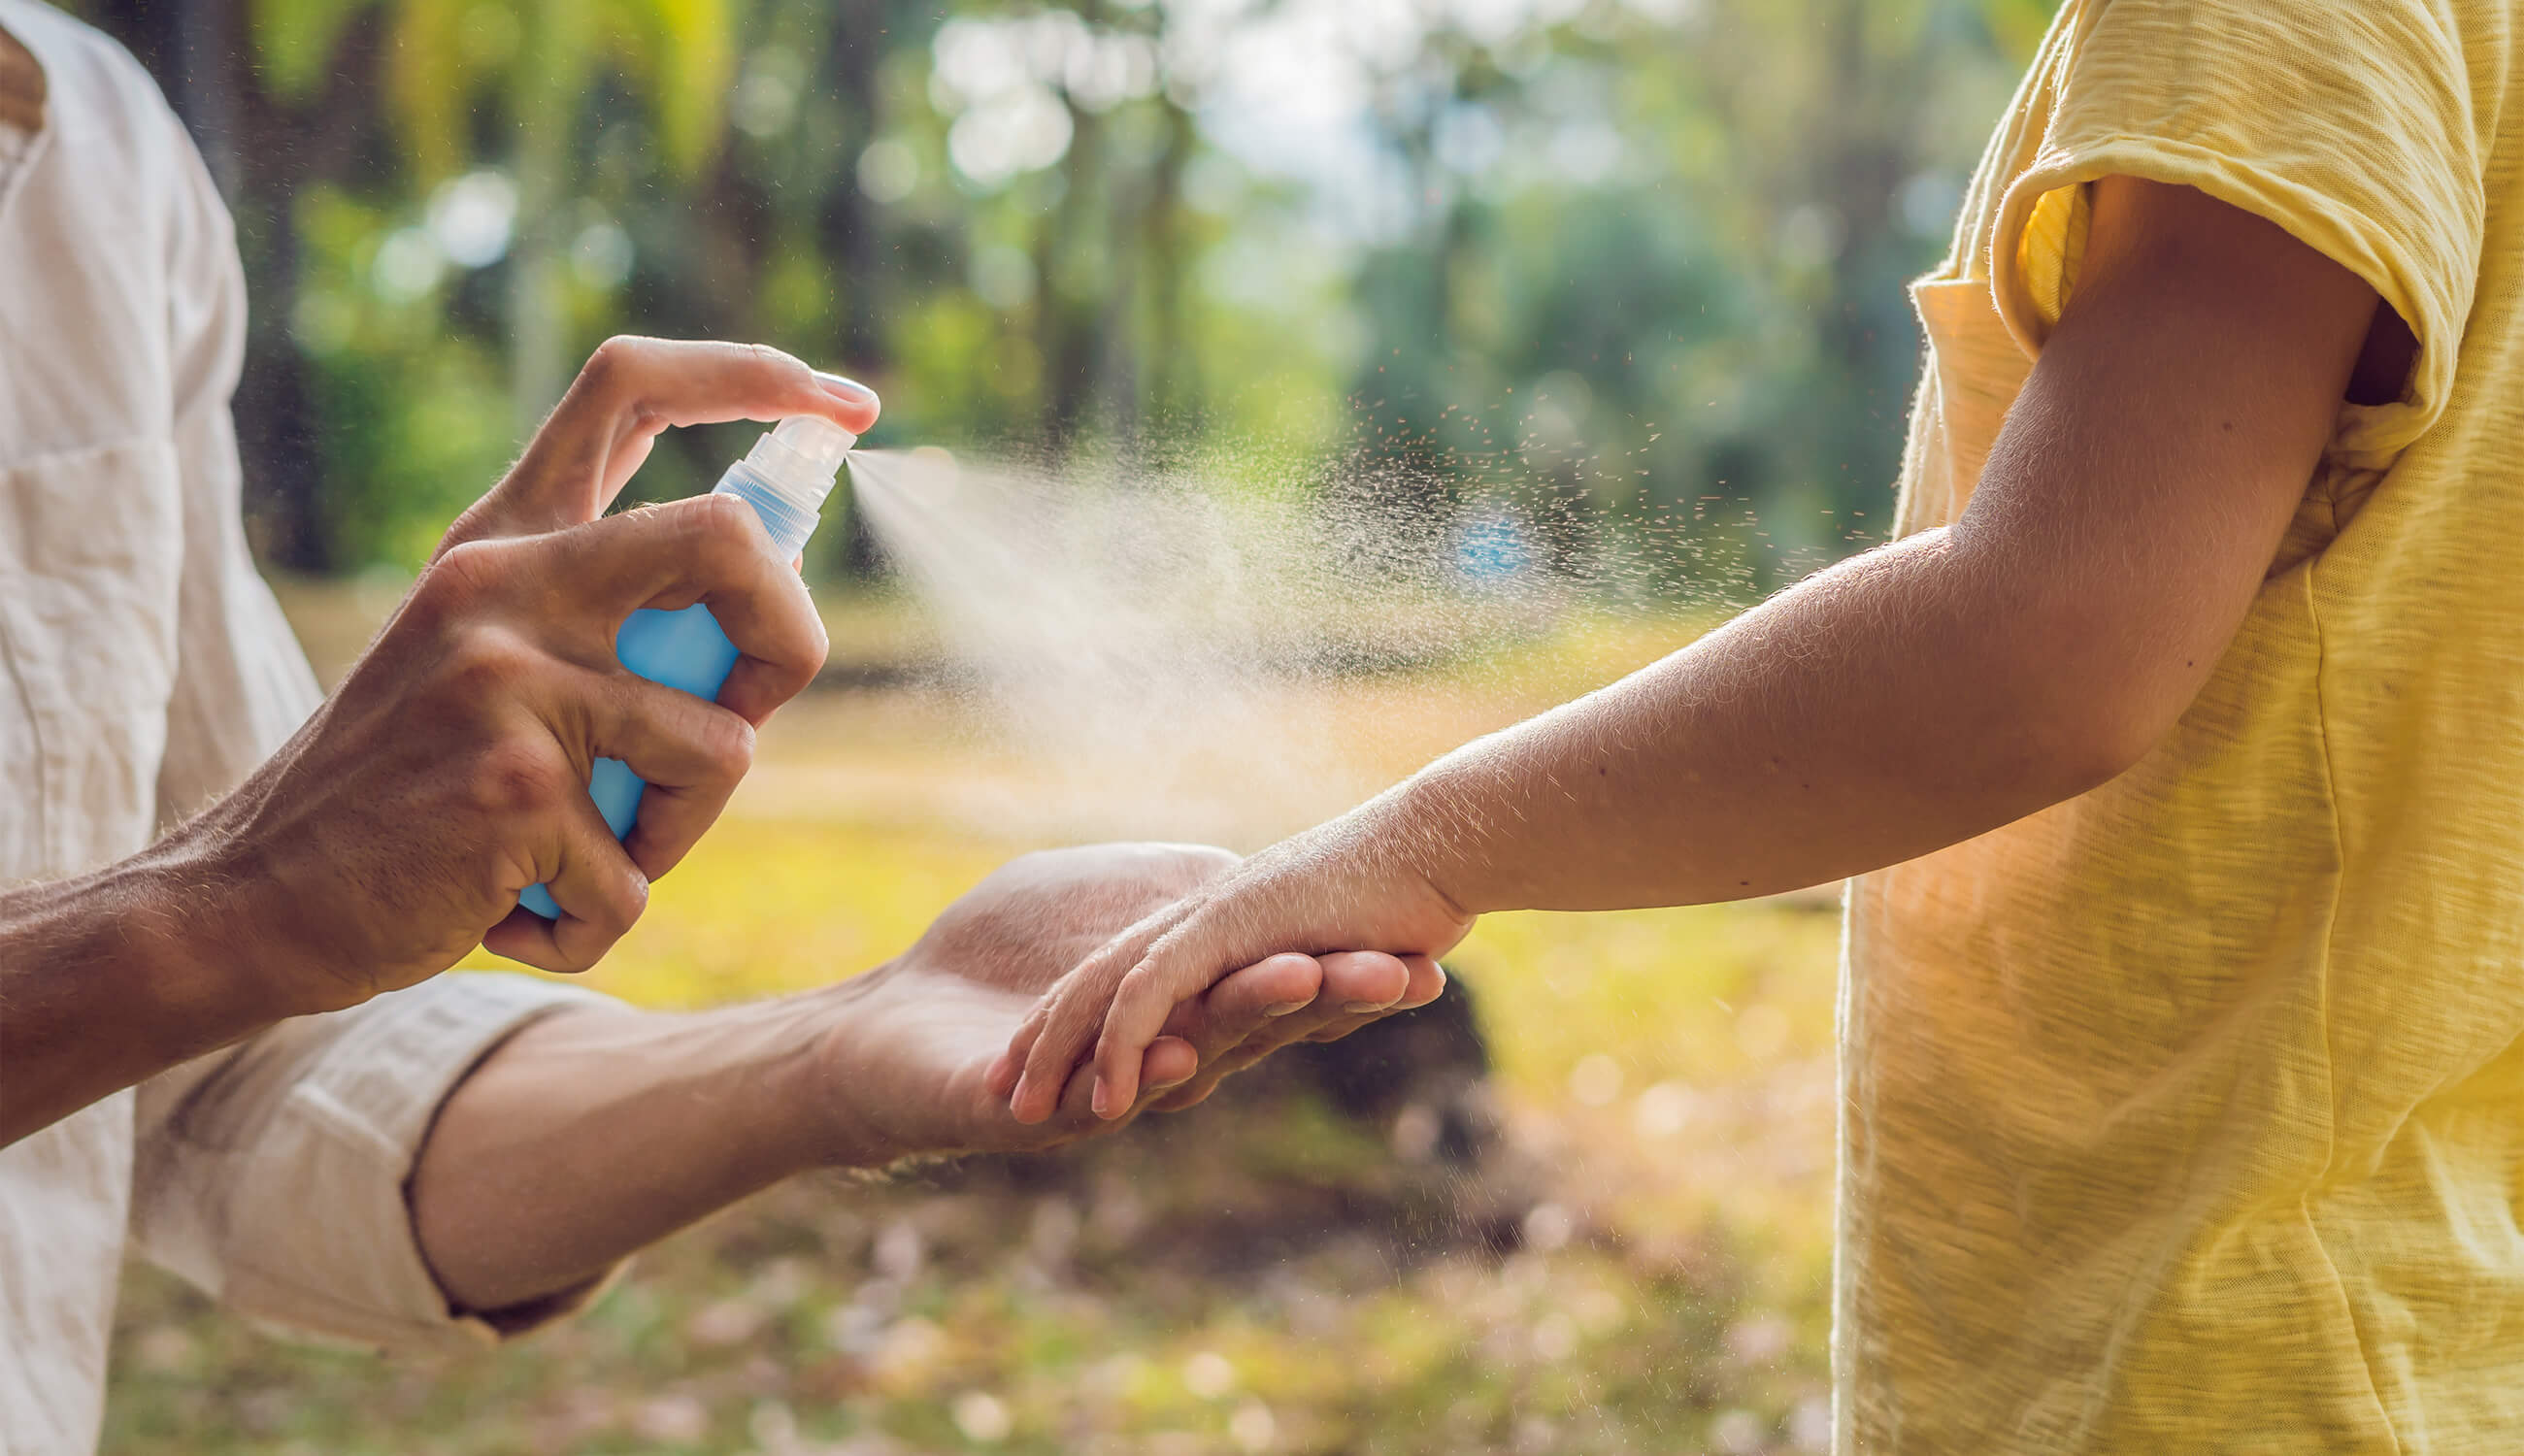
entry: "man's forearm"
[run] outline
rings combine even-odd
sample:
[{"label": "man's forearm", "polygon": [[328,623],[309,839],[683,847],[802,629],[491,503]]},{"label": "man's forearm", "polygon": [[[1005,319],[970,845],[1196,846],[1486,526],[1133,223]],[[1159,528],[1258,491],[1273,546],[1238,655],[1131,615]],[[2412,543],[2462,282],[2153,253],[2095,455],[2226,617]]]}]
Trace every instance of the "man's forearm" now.
[{"label": "man's forearm", "polygon": [[6,1145],[120,1090],[301,1011],[230,929],[238,923],[233,878],[164,848],[86,876],[14,889],[0,895],[0,1145]]},{"label": "man's forearm", "polygon": [[[1117,932],[1229,868],[1233,856],[1180,846],[1117,845],[1023,855],[958,899],[899,957],[837,985],[755,1005],[675,1015],[601,1007],[560,1013],[528,1025],[486,1057],[447,1099],[421,1149],[409,1193],[421,1247],[443,1289],[461,1308],[491,1313],[573,1287],[644,1245],[783,1177],[816,1167],[880,1167],[907,1156],[1039,1151],[1120,1124],[1091,1115],[1081,1094],[1050,1120],[1020,1124],[989,1082],[989,1066],[1044,990]],[[1171,1021],[1141,1066],[1148,1096],[1195,1102],[1222,1074],[1290,1041],[1335,1039],[1397,1004],[1425,1004],[1443,984],[1436,967],[1371,955],[1277,956],[1237,973]]]},{"label": "man's forearm", "polygon": [[567,1288],[673,1231],[764,1187],[811,1167],[889,1161],[891,1154],[842,1120],[839,1101],[818,1084],[817,1046],[838,1008],[821,1003],[855,994],[845,985],[776,1001],[687,1014],[601,1008],[566,1011],[530,1024],[496,1049],[448,1097],[424,1144],[410,1189],[413,1220],[426,1260],[453,1302],[471,1311],[497,1310]]}]

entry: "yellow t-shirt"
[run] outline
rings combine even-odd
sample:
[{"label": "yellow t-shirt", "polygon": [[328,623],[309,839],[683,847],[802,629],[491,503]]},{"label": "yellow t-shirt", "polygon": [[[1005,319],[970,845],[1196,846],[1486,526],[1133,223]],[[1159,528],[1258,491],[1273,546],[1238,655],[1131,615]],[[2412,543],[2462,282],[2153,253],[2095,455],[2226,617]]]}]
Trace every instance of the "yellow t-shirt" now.
[{"label": "yellow t-shirt", "polygon": [[2420,352],[2399,403],[2344,408],[2277,561],[2205,692],[2146,760],[2106,787],[1966,844],[1853,882],[1843,989],[1843,1137],[1834,1360],[1842,1452],[2516,1452],[2524,1441],[2524,98],[2507,85],[2524,68],[2524,0],[2069,0],[1983,159],[1947,264],[1914,290],[1931,347],[1903,467],[1902,533],[1954,520],[2076,273],[2090,182],[2116,173],[2187,184],[2269,218],[2367,279],[2412,327]]}]

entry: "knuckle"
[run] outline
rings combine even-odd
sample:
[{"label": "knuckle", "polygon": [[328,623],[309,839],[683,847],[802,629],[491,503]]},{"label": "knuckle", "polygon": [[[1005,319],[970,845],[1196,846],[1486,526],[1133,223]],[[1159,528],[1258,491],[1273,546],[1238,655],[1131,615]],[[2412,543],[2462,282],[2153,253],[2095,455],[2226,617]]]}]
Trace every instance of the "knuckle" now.
[{"label": "knuckle", "polygon": [[596,928],[590,925],[581,935],[570,937],[570,948],[557,950],[552,963],[542,968],[560,974],[576,975],[587,972],[600,962],[606,949],[610,947],[611,938],[605,938],[593,946],[580,944],[583,940],[596,938]]},{"label": "knuckle", "polygon": [[537,666],[535,652],[513,633],[502,627],[477,625],[460,633],[448,655],[445,674],[449,690],[475,704],[514,694],[519,685],[531,679]]},{"label": "knuckle", "polygon": [[411,592],[413,606],[439,620],[461,615],[477,607],[490,593],[502,574],[499,545],[488,539],[462,540],[447,547],[423,571]]},{"label": "knuckle", "polygon": [[472,806],[488,818],[503,822],[519,821],[558,801],[561,776],[550,757],[527,741],[511,738],[494,743],[479,753],[468,776],[467,795]]},{"label": "knuckle", "polygon": [[795,387],[811,383],[811,370],[800,359],[768,345],[754,342],[743,346],[753,364],[778,381]]},{"label": "knuckle", "polygon": [[637,873],[620,873],[607,876],[613,885],[604,903],[602,927],[607,933],[607,944],[630,931],[645,911],[648,899],[647,883]]},{"label": "knuckle", "polygon": [[483,900],[503,907],[519,893],[520,881],[533,880],[533,868],[530,858],[502,847],[502,851],[454,858],[436,867],[446,878],[466,886]]},{"label": "knuckle", "polygon": [[592,389],[605,389],[618,386],[641,353],[644,341],[633,335],[614,335],[602,342],[591,354],[580,373],[580,380]]},{"label": "knuckle", "polygon": [[[468,507],[459,514],[442,536],[430,559],[434,562],[461,547],[499,533],[502,525],[491,496],[487,496]],[[495,486],[494,497],[499,492]]]},{"label": "knuckle", "polygon": [[716,777],[731,783],[742,779],[751,768],[756,742],[755,732],[752,724],[738,714],[724,709],[715,709],[705,720],[701,749],[712,772]]},{"label": "knuckle", "polygon": [[702,567],[713,577],[724,577],[751,563],[759,547],[760,523],[752,507],[734,496],[712,493],[693,498],[687,511],[686,529],[693,534],[692,544]]},{"label": "knuckle", "polygon": [[637,922],[648,904],[648,883],[643,875],[607,865],[578,879],[584,890],[579,898],[593,902],[571,905],[569,912],[575,922],[556,938],[556,946],[568,963],[546,968],[575,973],[593,968]]}]

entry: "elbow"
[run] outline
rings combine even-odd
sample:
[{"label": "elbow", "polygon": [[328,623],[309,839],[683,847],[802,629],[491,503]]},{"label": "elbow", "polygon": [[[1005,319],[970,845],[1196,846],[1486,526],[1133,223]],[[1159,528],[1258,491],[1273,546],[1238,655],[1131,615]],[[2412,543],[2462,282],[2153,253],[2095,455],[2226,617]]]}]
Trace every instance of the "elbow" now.
[{"label": "elbow", "polygon": [[2053,723],[2040,733],[2039,773],[2047,802],[2055,802],[2090,792],[2121,776],[2148,755],[2161,740],[2168,725],[2125,713],[2101,712],[2086,714],[2081,721]]},{"label": "elbow", "polygon": [[1953,538],[1943,560],[1953,584],[1954,669],[1945,683],[1981,720],[1984,743],[2011,746],[2015,792],[2038,807],[2079,796],[2117,779],[2159,752],[2209,677],[2234,627],[2214,594],[2146,579],[2133,570],[2101,570],[2090,561],[2051,552],[2028,557],[2012,542],[1995,548],[1975,535]]},{"label": "elbow", "polygon": [[2187,706],[2187,694],[2180,703],[2142,673],[2133,673],[2124,666],[2072,659],[2048,662],[2041,670],[2020,677],[2013,716],[2023,751],[2027,791],[2046,804],[2085,794],[2123,775],[2156,751]]},{"label": "elbow", "polygon": [[2039,807],[2090,792],[2125,774],[2155,752],[2190,707],[2219,655],[2170,595],[2157,591],[2133,600],[2117,581],[2101,591],[2067,573],[2040,574],[2031,582],[2021,569],[1968,574],[1974,586],[2000,590],[1968,594],[1947,682],[1959,701],[1976,706],[1986,744],[2009,746],[2016,791]]}]

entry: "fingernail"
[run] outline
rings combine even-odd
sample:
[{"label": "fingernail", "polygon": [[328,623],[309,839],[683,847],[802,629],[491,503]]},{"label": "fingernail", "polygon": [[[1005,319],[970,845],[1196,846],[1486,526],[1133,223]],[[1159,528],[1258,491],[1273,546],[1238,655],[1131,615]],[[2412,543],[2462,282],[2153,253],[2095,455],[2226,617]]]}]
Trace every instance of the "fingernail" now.
[{"label": "fingernail", "polygon": [[1302,1009],[1312,1002],[1303,1000],[1293,1000],[1267,1005],[1264,1009],[1264,1016],[1274,1018],[1286,1016]]},{"label": "fingernail", "polygon": [[819,370],[813,373],[817,383],[830,394],[849,403],[871,403],[877,400],[875,392],[864,385],[841,375]]},{"label": "fingernail", "polygon": [[1383,1011],[1393,1005],[1393,1001],[1380,1002],[1352,1001],[1346,1003],[1344,1009],[1348,1014],[1365,1014]]},{"label": "fingernail", "polygon": [[1108,1108],[1109,1096],[1109,1089],[1104,1079],[1099,1076],[1094,1082],[1091,1102],[1092,1109],[1098,1118],[1107,1118],[1111,1115]]}]

